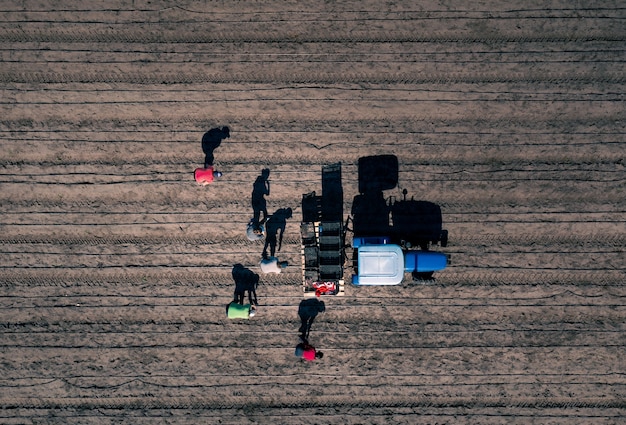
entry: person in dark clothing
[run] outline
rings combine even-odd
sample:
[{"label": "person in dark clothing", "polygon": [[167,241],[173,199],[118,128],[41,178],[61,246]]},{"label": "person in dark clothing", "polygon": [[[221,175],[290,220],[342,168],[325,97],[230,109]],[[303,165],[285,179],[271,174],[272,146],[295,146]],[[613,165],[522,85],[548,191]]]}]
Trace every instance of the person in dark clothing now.
[{"label": "person in dark clothing", "polygon": [[246,291],[248,292],[248,298],[249,304],[256,307],[258,303],[256,292],[256,288],[258,287],[259,279],[259,275],[246,268],[242,264],[237,264],[233,266],[232,275],[234,282],[235,280],[234,302],[243,305]]},{"label": "person in dark clothing", "polygon": [[286,220],[292,217],[292,208],[283,208],[278,210],[272,215],[268,219],[265,224],[266,228],[266,233],[265,244],[263,250],[262,257],[267,258],[267,249],[270,248],[270,256],[275,257],[276,247],[280,252],[284,232],[286,225]]},{"label": "person in dark clothing", "polygon": [[[264,223],[267,220],[268,216],[266,200],[263,196],[270,195],[270,184],[268,178],[269,178],[270,170],[266,168],[262,170],[261,175],[257,177],[253,185],[253,189],[251,198],[251,202],[253,210],[253,224],[256,230],[260,229],[260,225]],[[261,219],[261,213],[263,213],[263,218]]]},{"label": "person in dark clothing", "polygon": [[301,320],[301,326],[299,330],[300,334],[300,338],[304,341],[308,340],[310,329],[318,313],[323,313],[325,310],[325,306],[324,302],[316,298],[310,298],[301,301],[299,306],[298,313]]},{"label": "person in dark clothing", "polygon": [[205,133],[202,138],[202,149],[205,154],[205,158],[204,167],[206,169],[213,166],[214,160],[214,156],[213,151],[220,146],[222,140],[230,137],[230,132],[229,127],[225,126],[220,128],[214,128]]}]

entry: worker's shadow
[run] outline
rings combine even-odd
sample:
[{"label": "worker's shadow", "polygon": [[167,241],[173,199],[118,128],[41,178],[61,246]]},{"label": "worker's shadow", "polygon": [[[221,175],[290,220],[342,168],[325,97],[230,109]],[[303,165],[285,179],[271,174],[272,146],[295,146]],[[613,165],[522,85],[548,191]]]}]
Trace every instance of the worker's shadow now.
[{"label": "worker's shadow", "polygon": [[[265,196],[270,194],[270,187],[269,180],[270,170],[266,168],[261,171],[261,175],[258,176],[253,184],[253,189],[251,197],[251,202],[253,210],[253,225],[258,229],[260,225],[264,223],[268,218],[267,203]],[[261,213],[263,216],[261,219]]]},{"label": "worker's shadow", "polygon": [[266,233],[264,246],[262,255],[265,259],[269,247],[269,255],[273,257],[277,249],[280,251],[286,226],[287,219],[292,218],[293,212],[291,208],[280,208],[273,213],[268,219],[265,224]]},{"label": "worker's shadow", "polygon": [[299,305],[298,312],[301,321],[301,325],[299,329],[300,337],[303,341],[308,341],[310,331],[313,323],[318,314],[325,311],[325,303],[317,298],[308,298],[301,301]]},{"label": "worker's shadow", "polygon": [[205,155],[205,168],[213,165],[214,161],[214,150],[218,148],[221,144],[222,140],[230,137],[230,132],[229,127],[223,126],[225,127],[217,127],[212,129],[208,131],[203,135],[201,143],[202,145],[202,149]]},{"label": "worker's shadow", "polygon": [[232,277],[235,283],[234,297],[234,301],[240,304],[244,304],[245,293],[248,292],[248,303],[252,305],[257,305],[257,298],[256,291],[259,281],[259,275],[255,273],[251,270],[238,263],[233,266],[232,273]]}]

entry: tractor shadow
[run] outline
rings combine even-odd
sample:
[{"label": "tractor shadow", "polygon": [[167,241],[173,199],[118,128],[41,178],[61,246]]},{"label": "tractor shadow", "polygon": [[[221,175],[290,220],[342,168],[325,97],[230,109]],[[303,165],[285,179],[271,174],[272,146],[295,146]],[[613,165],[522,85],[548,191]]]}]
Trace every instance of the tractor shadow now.
[{"label": "tractor shadow", "polygon": [[406,249],[419,247],[423,250],[428,250],[430,245],[441,243],[444,247],[447,243],[447,231],[442,229],[442,216],[440,206],[431,202],[407,197],[407,191],[403,190],[403,199],[397,200],[392,197],[385,199],[384,191],[395,188],[398,183],[398,158],[394,155],[379,155],[358,158],[358,178],[359,194],[353,198],[351,213],[353,232],[355,237],[387,237],[390,243],[399,245]]}]

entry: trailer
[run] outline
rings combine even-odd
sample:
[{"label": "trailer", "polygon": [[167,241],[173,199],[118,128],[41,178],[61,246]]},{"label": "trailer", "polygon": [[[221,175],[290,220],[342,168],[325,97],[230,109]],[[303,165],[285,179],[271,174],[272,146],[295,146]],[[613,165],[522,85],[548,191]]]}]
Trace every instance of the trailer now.
[{"label": "trailer", "polygon": [[344,279],[345,241],[345,229],[343,221],[343,194],[341,178],[341,163],[322,166],[322,194],[317,196],[316,191],[303,195],[302,201],[303,217],[300,230],[302,244],[301,248],[303,280],[302,285],[304,295],[309,297],[318,296],[339,296],[344,295]]}]

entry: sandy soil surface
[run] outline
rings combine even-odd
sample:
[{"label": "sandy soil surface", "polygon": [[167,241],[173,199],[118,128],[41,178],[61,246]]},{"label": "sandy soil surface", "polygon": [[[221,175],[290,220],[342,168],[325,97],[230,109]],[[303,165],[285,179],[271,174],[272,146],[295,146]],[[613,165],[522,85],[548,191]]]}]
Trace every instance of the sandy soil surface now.
[{"label": "sandy soil surface", "polygon": [[[0,327],[0,423],[102,423],[469,424],[616,424],[626,416],[626,254],[624,59],[626,11],[622,2],[604,2],[598,8],[572,1],[352,1],[336,2],[254,1],[161,2],[139,1],[102,2],[94,6],[68,1],[7,0],[0,5]],[[346,296],[325,299],[326,311],[314,322],[310,340],[326,357],[311,363],[295,358],[301,285],[299,226],[302,194],[320,189],[321,165],[342,161],[345,214],[357,192],[357,158],[382,154],[396,154],[400,163],[399,186],[385,196],[409,195],[441,205],[452,264],[431,282],[369,288],[350,286],[351,264],[346,263]],[[250,321],[228,321],[223,310],[233,291],[232,269],[237,262],[258,273],[262,242],[247,241],[244,228],[251,216],[251,185],[265,166],[272,170],[268,209],[293,208],[279,257],[292,263],[281,275],[261,275],[259,314]],[[223,178],[204,188],[195,184],[192,173],[204,160],[200,142],[205,131],[227,124],[232,134],[214,153]]]}]

